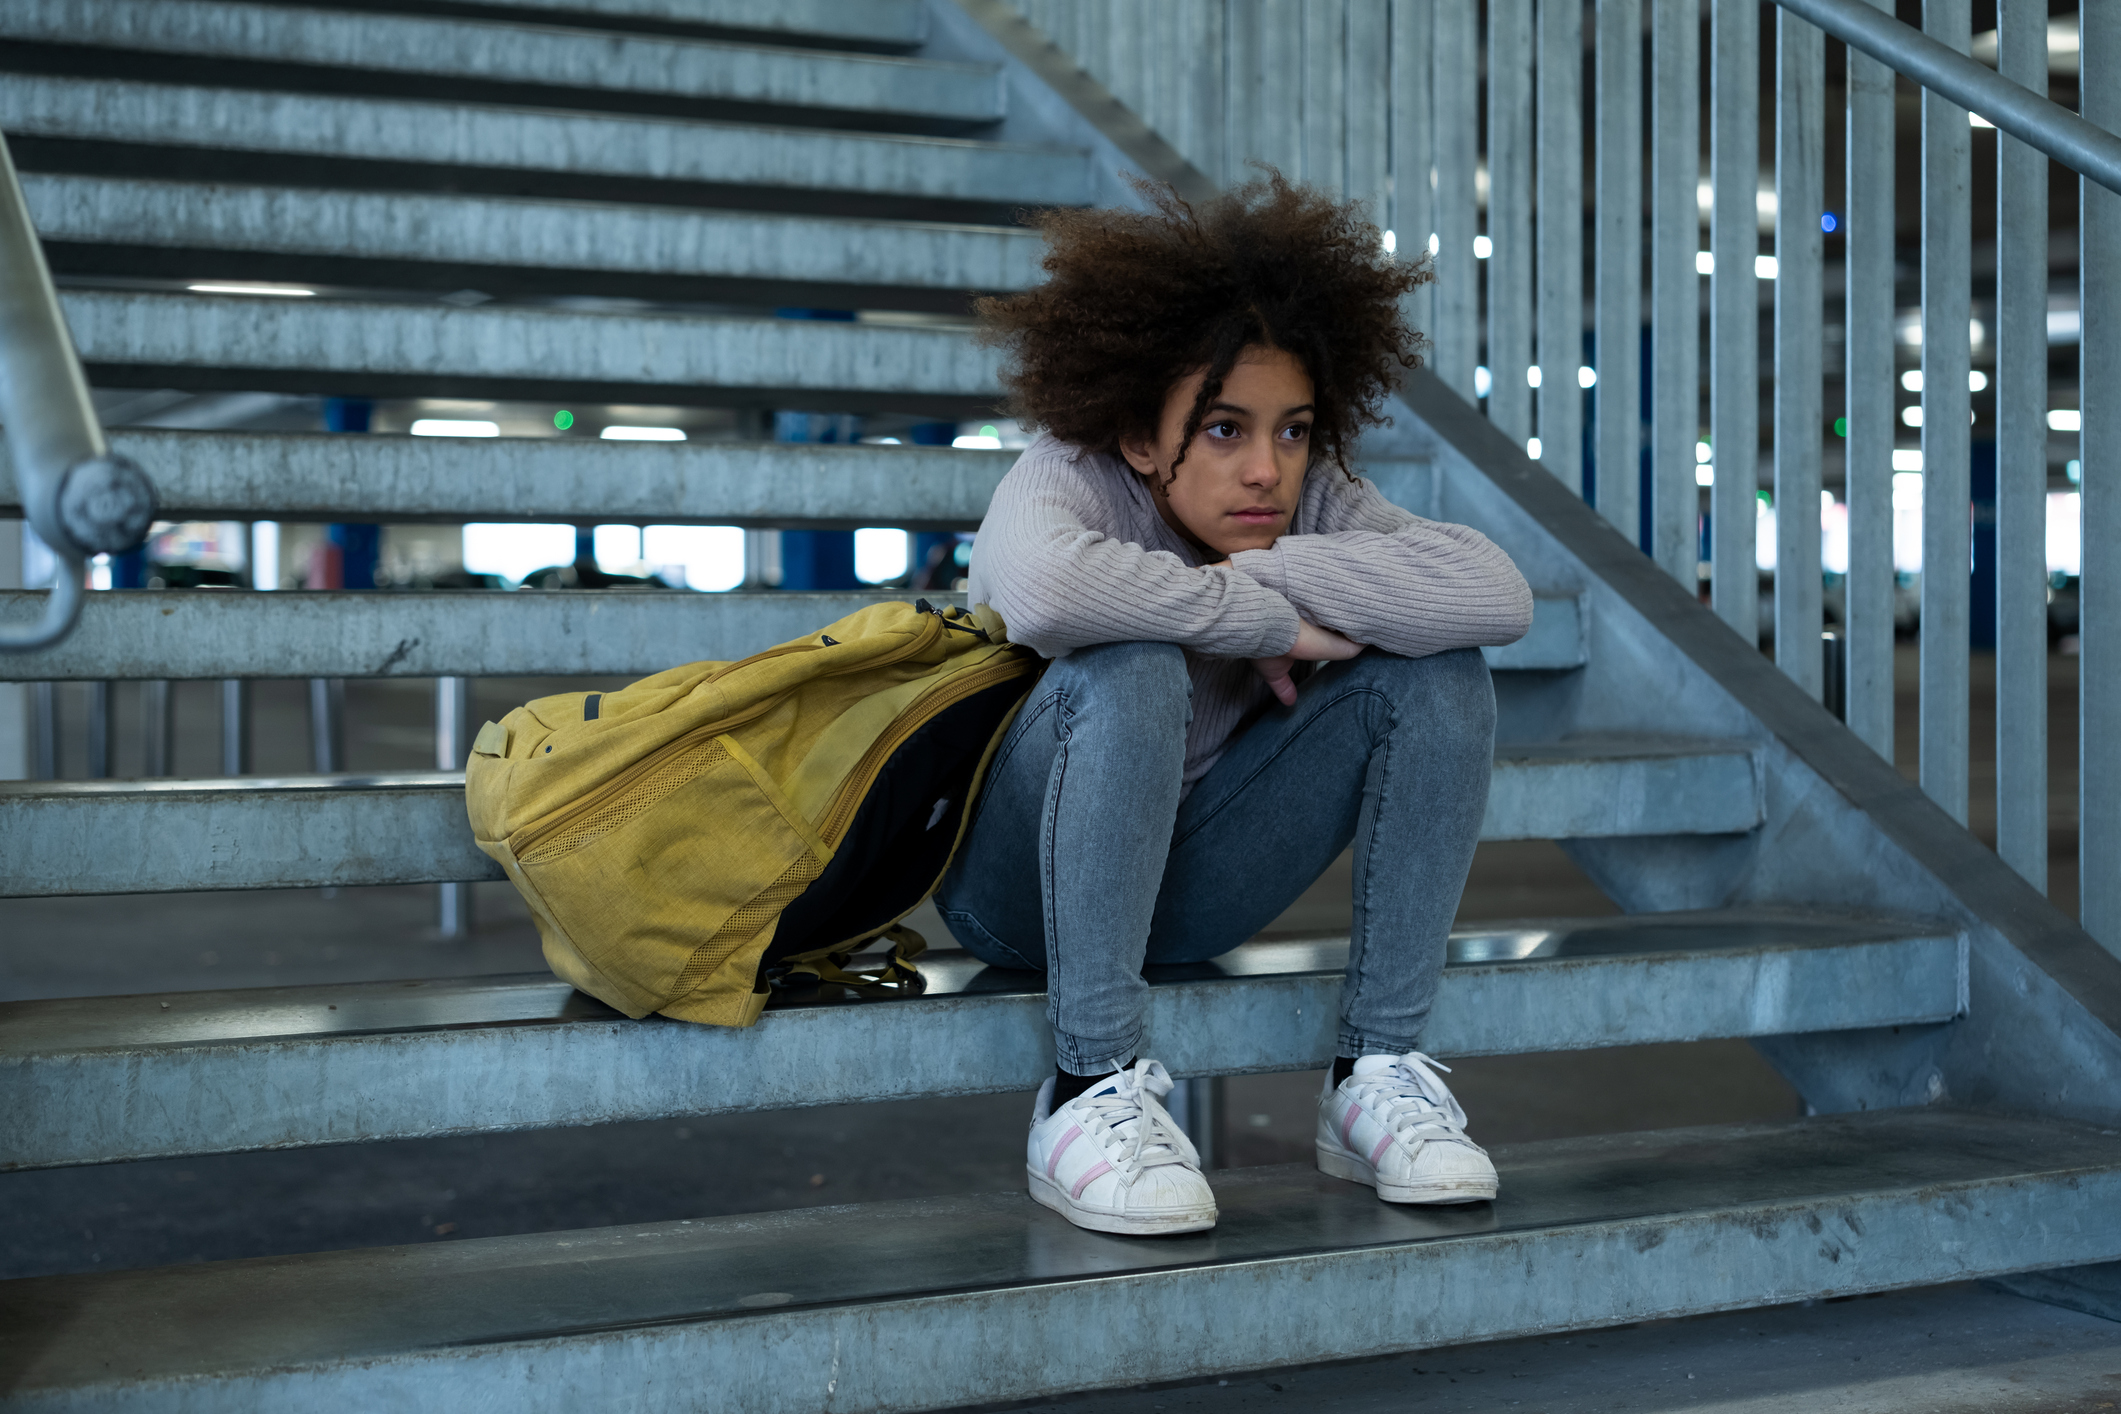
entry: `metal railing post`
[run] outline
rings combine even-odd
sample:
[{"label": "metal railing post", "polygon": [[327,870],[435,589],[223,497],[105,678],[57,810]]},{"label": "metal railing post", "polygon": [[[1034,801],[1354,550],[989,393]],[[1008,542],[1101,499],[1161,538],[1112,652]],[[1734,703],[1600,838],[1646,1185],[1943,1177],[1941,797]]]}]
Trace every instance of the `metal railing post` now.
[{"label": "metal railing post", "polygon": [[85,738],[86,752],[86,776],[92,779],[107,779],[113,775],[113,709],[114,683],[107,681],[95,681],[86,684],[87,714]]},{"label": "metal railing post", "polygon": [[1582,0],[1539,0],[1537,19],[1537,254],[1536,359],[1543,372],[1536,405],[1543,466],[1580,496],[1583,489],[1583,393],[1576,372],[1583,362],[1583,209]]},{"label": "metal railing post", "polygon": [[171,684],[167,679],[141,681],[139,693],[142,758],[141,777],[156,778],[173,775],[174,719]]},{"label": "metal railing post", "polygon": [[313,770],[320,774],[336,773],[345,770],[344,722],[345,680],[337,678],[313,678],[308,680],[308,716]]},{"label": "metal railing post", "polygon": [[1888,65],[1849,49],[1844,212],[1843,216],[1846,437],[1843,446],[1849,541],[1845,604],[1846,722],[1856,735],[1889,762],[1893,757],[1895,699],[1893,602],[1895,575],[1893,542],[1892,451],[1896,435],[1894,415],[1894,76]]},{"label": "metal railing post", "polygon": [[1653,559],[1692,593],[1698,589],[1698,496],[1693,452],[1699,433],[1700,300],[1695,260],[1699,237],[1698,191],[1699,165],[1699,0],[1652,0],[1651,342],[1652,356],[1651,463]]},{"label": "metal railing post", "polygon": [[1490,0],[1488,11],[1487,163],[1489,178],[1487,228],[1491,251],[1487,260],[1487,365],[1490,371],[1489,419],[1522,448],[1531,434],[1531,391],[1527,378],[1531,364],[1532,306],[1531,202],[1533,170],[1531,123],[1533,34],[1531,0]]},{"label": "metal railing post", "polygon": [[1643,133],[1641,0],[1599,0],[1597,14],[1596,76],[1595,347],[1595,500],[1598,511],[1632,544],[1640,544],[1641,359],[1642,295],[1642,147]]},{"label": "metal railing post", "polygon": [[249,774],[251,769],[250,711],[251,705],[251,683],[242,679],[223,679],[218,682],[220,770],[225,777]]},{"label": "metal railing post", "polygon": [[1750,645],[1759,642],[1759,590],[1756,557],[1759,421],[1759,292],[1752,265],[1758,248],[1759,120],[1759,0],[1713,0],[1710,277],[1711,338],[1710,439],[1714,481],[1711,490],[1711,599],[1713,610]]},{"label": "metal railing post", "polygon": [[[2088,178],[2080,182],[2080,290],[2081,534],[2079,708],[2080,752],[2080,922],[2108,949],[2121,954],[2121,197]],[[2080,88],[2083,116],[2106,131],[2121,129],[2121,8],[2102,3],[2080,6]]]},{"label": "metal railing post", "polygon": [[[1997,520],[1996,797],[1998,854],[2038,889],[2046,891],[2048,867],[2048,726],[2046,593],[2047,369],[2048,171],[2046,157],[2006,134],[1997,134]],[[2048,91],[2047,8],[2042,0],[1999,0],[1999,64],[2004,75],[2043,95]]]},{"label": "metal railing post", "polygon": [[[1432,67],[1435,44],[1436,0],[1391,0],[1390,79],[1392,178],[1391,218],[1387,227],[1395,232],[1397,259],[1416,262],[1427,256],[1427,241],[1436,228],[1431,178],[1437,159],[1432,98]],[[1414,329],[1432,334],[1431,360],[1439,358],[1433,335],[1436,286],[1432,283],[1416,290],[1404,300],[1405,316]]]},{"label": "metal railing post", "polygon": [[[1970,130],[1966,110],[1930,89],[1922,94],[1922,387],[1923,561],[1921,619],[1920,779],[1923,790],[1963,826],[1968,816],[1970,508]],[[1970,0],[1924,0],[1924,32],[1963,54],[1971,49]]]},{"label": "metal railing post", "polygon": [[[463,769],[468,758],[471,737],[470,680],[462,676],[437,677],[435,687],[435,763],[437,770],[454,771]],[[473,930],[473,885],[468,882],[446,882],[439,885],[438,932],[445,938],[467,938]]]},{"label": "metal railing post", "polygon": [[1776,529],[1775,650],[1778,667],[1815,699],[1821,698],[1822,577],[1821,566],[1822,265],[1824,41],[1818,28],[1786,11],[1777,11],[1775,368],[1774,457]]},{"label": "metal railing post", "polygon": [[1435,0],[1432,76],[1436,174],[1434,231],[1438,239],[1435,269],[1432,339],[1436,371],[1445,384],[1470,402],[1475,398],[1475,369],[1478,362],[1479,265],[1472,249],[1478,226],[1477,183],[1478,65],[1476,0]]}]

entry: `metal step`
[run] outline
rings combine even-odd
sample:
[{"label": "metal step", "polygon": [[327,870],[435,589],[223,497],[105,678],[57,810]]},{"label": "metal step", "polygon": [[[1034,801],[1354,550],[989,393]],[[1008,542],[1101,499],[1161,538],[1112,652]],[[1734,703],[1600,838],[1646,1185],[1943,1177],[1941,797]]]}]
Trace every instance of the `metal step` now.
[{"label": "metal step", "polygon": [[[674,654],[693,660],[732,660],[806,634],[870,601],[911,598],[910,591],[892,590],[866,594],[502,591],[201,593],[121,592],[90,596],[79,632],[51,649],[0,656],[0,681],[356,677],[649,675],[669,667]],[[1552,669],[1582,665],[1584,636],[1575,599],[1536,599],[1532,633],[1507,648],[1488,650],[1491,667]],[[0,621],[27,619],[42,605],[43,594],[0,590]],[[964,603],[964,595],[927,593],[936,603]]]},{"label": "metal step", "polygon": [[[1020,453],[939,447],[717,442],[621,443],[582,437],[476,438],[120,430],[110,435],[112,445],[150,469],[164,518],[282,519],[296,521],[590,521],[830,528],[888,525],[920,529],[973,529],[983,517],[995,486]],[[0,448],[0,516],[20,517],[20,502],[7,453]]]},{"label": "metal step", "polygon": [[727,0],[460,0],[454,9],[491,11],[497,15],[551,13],[559,23],[578,24],[591,20],[774,34],[783,37],[879,47],[912,48],[924,42],[928,34],[927,16],[920,0]]},{"label": "metal step", "polygon": [[965,309],[966,291],[1009,291],[1036,284],[1043,241],[1028,230],[444,194],[344,191],[32,173],[22,179],[29,209],[57,271],[180,279],[232,278],[385,287],[477,288],[489,294],[544,291],[824,307]]},{"label": "metal step", "polygon": [[[80,782],[0,782],[0,836],[10,843],[0,862],[0,897],[395,884],[501,878],[501,870],[472,844],[459,775],[440,771],[368,775]],[[1743,832],[1763,819],[1762,797],[1750,746],[1743,741],[1598,736],[1550,744],[1499,747],[1482,839],[1541,839]]]},{"label": "metal step", "polygon": [[[698,105],[718,102],[830,110],[838,114],[936,120],[968,125],[998,123],[1006,112],[999,69],[991,65],[724,43],[656,36],[603,33],[483,19],[288,8],[213,0],[171,6],[159,0],[16,0],[0,10],[0,39],[37,44],[96,47],[177,59],[320,66],[382,79],[418,77],[562,89],[620,99],[658,98]],[[555,95],[544,100],[556,106],[578,106]]]},{"label": "metal step", "polygon": [[1099,1385],[1131,1385],[1913,1286],[2121,1255],[2121,1136],[2068,1122],[1930,1109],[1554,1141],[1498,1148],[1501,1194],[1493,1203],[1427,1208],[1392,1205],[1303,1164],[1216,1173],[1220,1222],[1212,1232],[1150,1241],[1081,1232],[1018,1191],[0,1283],[0,1381],[22,1408],[337,1408],[692,1409],[710,1388],[715,1406],[768,1414],[834,1408],[912,1410],[1026,1399]]},{"label": "metal step", "polygon": [[[11,139],[51,139],[153,150],[180,148],[250,155],[548,174],[759,190],[782,189],[979,203],[983,206],[1084,204],[1091,189],[1090,156],[1083,150],[966,140],[319,94],[266,92],[40,75],[11,75],[0,89],[0,123]],[[47,170],[62,164],[41,157],[25,165]],[[331,184],[320,170],[308,184]]]},{"label": "metal step", "polygon": [[[12,1115],[0,1168],[21,1168],[870,1101],[884,1075],[894,1097],[1033,1090],[1053,1064],[1042,977],[991,969],[959,951],[923,957],[929,988],[921,998],[837,1005],[839,994],[773,1007],[751,1031],[625,1018],[545,974],[0,1003],[0,1109]],[[1768,909],[1478,925],[1456,930],[1425,1046],[1446,1058],[1945,1022],[1964,1009],[1966,950],[1957,934],[1931,923]],[[1147,1025],[1161,1056],[1190,1076],[1309,1069],[1331,1062],[1347,943],[1338,939],[1249,943],[1213,963],[1153,970]]]},{"label": "metal step", "polygon": [[97,382],[109,385],[309,391],[347,395],[468,396],[504,394],[546,400],[757,405],[846,411],[903,410],[957,418],[988,414],[1000,397],[998,352],[975,346],[964,330],[887,324],[653,314],[618,314],[492,306],[465,309],[446,306],[74,291],[61,298],[78,350]]}]

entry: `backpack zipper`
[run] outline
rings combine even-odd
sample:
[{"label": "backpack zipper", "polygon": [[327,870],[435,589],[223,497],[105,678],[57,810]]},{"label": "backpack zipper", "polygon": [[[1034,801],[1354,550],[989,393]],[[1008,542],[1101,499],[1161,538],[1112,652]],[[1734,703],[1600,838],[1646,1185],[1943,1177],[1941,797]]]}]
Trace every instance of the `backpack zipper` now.
[{"label": "backpack zipper", "polygon": [[1027,664],[1021,657],[1011,654],[988,666],[968,671],[909,704],[887,731],[876,739],[846,778],[818,830],[819,838],[836,849],[855,813],[888,758],[926,721],[962,700],[1023,672]]}]

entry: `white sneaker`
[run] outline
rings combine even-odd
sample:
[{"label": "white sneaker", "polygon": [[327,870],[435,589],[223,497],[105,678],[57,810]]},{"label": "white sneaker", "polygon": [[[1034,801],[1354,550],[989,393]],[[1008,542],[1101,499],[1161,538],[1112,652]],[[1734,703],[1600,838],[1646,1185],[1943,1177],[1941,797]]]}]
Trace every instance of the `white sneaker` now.
[{"label": "white sneaker", "polygon": [[1031,1197],[1082,1228],[1128,1235],[1176,1234],[1213,1228],[1218,1216],[1214,1196],[1200,1169],[1196,1149],[1158,1101],[1174,1087],[1162,1064],[1143,1059],[1052,1111],[1055,1080],[1049,1077],[1037,1097],[1027,1145],[1027,1173]]},{"label": "white sneaker", "polygon": [[1317,1166],[1326,1175],[1372,1185],[1380,1198],[1390,1202],[1449,1204],[1493,1199],[1498,1189],[1497,1172],[1488,1155],[1465,1134],[1466,1115],[1436,1071],[1449,1069],[1415,1051],[1402,1056],[1372,1055],[1357,1059],[1352,1077],[1334,1088],[1329,1073],[1320,1104],[1316,1142]]}]

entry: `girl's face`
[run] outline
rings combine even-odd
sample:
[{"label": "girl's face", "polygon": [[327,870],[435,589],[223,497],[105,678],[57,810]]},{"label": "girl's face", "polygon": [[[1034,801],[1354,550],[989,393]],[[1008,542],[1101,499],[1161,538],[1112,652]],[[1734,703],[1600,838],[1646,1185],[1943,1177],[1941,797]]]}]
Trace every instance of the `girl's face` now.
[{"label": "girl's face", "polygon": [[1168,393],[1156,439],[1122,439],[1120,450],[1131,467],[1148,481],[1164,521],[1218,560],[1241,550],[1270,547],[1287,529],[1299,500],[1311,453],[1314,385],[1299,360],[1284,350],[1255,346],[1246,349],[1225,380],[1220,394],[1205,410],[1201,427],[1170,485],[1163,485],[1163,474],[1177,457],[1184,427],[1204,380],[1205,368],[1182,378]]}]

